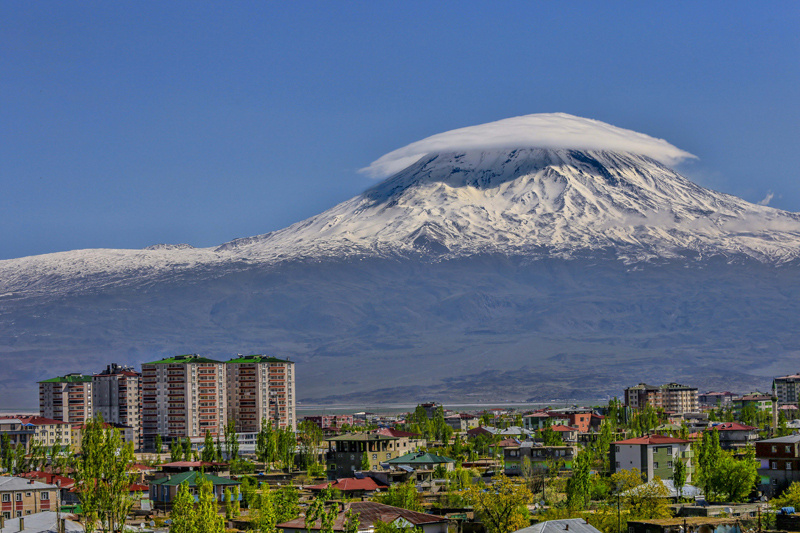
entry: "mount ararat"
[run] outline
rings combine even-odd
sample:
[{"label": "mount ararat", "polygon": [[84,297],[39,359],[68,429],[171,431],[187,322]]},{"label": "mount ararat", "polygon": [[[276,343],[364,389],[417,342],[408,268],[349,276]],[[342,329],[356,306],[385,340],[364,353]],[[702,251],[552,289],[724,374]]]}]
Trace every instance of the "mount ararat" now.
[{"label": "mount ararat", "polygon": [[225,360],[241,351],[268,353],[296,360],[299,399],[328,401],[586,399],[620,394],[622,387],[646,380],[680,380],[702,388],[727,388],[743,391],[766,386],[774,374],[798,370],[800,216],[702,188],[669,168],[690,155],[658,139],[566,113],[523,116],[435,135],[384,156],[364,171],[386,179],[358,196],[309,219],[274,232],[201,249],[185,245],[159,245],[142,250],[83,250],[0,261],[0,352],[6,367],[0,378],[0,406],[36,407],[35,381],[67,372],[93,372],[113,361],[132,364],[190,351]]}]

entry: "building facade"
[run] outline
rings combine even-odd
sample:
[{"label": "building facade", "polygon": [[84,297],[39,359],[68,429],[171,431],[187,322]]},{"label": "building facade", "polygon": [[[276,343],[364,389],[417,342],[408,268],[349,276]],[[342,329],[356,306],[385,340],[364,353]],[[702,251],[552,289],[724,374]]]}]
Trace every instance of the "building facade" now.
[{"label": "building facade", "polygon": [[644,482],[650,481],[656,476],[664,480],[673,479],[674,463],[679,460],[685,461],[687,468],[687,482],[691,482],[694,470],[692,449],[691,451],[690,441],[676,438],[658,435],[650,435],[642,437],[613,442],[610,447],[610,465],[612,474],[620,471],[637,469],[641,472]]},{"label": "building facade", "polygon": [[58,505],[58,487],[33,480],[17,477],[0,476],[0,511],[5,519],[27,516],[44,511],[55,511]]},{"label": "building facade", "polygon": [[761,481],[761,492],[769,497],[779,494],[793,482],[800,481],[800,435],[791,435],[789,436],[763,440],[755,442],[756,457],[760,464],[758,471]]},{"label": "building facade", "polygon": [[653,386],[641,383],[633,387],[626,388],[624,392],[625,396],[625,405],[633,409],[643,409],[647,404],[656,409],[660,408],[672,413],[681,414],[688,412],[695,412],[699,410],[698,389],[675,383],[669,383],[659,386]]},{"label": "building facade", "polygon": [[141,448],[141,374],[128,367],[111,364],[102,372],[93,376],[92,383],[93,406],[95,414],[100,414],[105,422],[130,427],[133,441],[138,449]]},{"label": "building facade", "polygon": [[40,416],[72,423],[82,423],[93,417],[92,376],[73,373],[39,382],[39,394]]},{"label": "building facade", "polygon": [[240,433],[253,433],[260,431],[262,419],[272,423],[274,427],[295,429],[296,425],[295,410],[295,385],[294,362],[263,355],[239,356],[226,362],[226,386],[228,419],[235,421],[236,431]]},{"label": "building facade", "polygon": [[360,433],[361,434],[348,434],[328,439],[329,450],[326,456],[328,479],[335,479],[353,476],[353,472],[362,470],[362,456],[366,454],[370,470],[379,469],[381,463],[405,454],[407,450],[403,450],[398,444],[399,438],[385,435]]},{"label": "building facade", "polygon": [[792,405],[800,402],[800,374],[796,374],[774,378],[774,388],[778,401],[779,405]]},{"label": "building facade", "polygon": [[227,420],[226,363],[192,354],[176,356],[142,365],[142,428],[144,449],[152,449],[156,435],[161,435],[164,444],[175,438],[204,436],[207,430],[213,436],[222,435]]}]

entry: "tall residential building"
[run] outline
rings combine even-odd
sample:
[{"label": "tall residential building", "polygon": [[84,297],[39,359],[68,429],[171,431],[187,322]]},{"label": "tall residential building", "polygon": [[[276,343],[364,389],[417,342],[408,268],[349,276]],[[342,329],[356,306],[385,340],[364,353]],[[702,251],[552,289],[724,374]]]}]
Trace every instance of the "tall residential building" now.
[{"label": "tall residential building", "polygon": [[130,367],[111,364],[102,372],[93,376],[92,385],[93,402],[94,412],[100,414],[106,422],[113,424],[120,424],[131,428],[132,438],[137,448],[141,449],[141,416],[140,412],[141,398],[140,394],[141,374],[135,371]]},{"label": "tall residential building", "polygon": [[142,365],[142,425],[144,448],[152,449],[156,434],[161,436],[165,444],[173,438],[193,437],[204,436],[207,430],[214,436],[222,434],[227,421],[226,382],[226,364],[194,354],[171,357]]},{"label": "tall residential building", "polygon": [[680,414],[688,412],[694,412],[699,410],[698,389],[675,383],[669,383],[659,386],[653,386],[641,383],[636,386],[625,389],[625,405],[631,408],[640,409],[648,405],[657,408],[661,408],[669,412]]},{"label": "tall residential building", "polygon": [[800,374],[796,374],[774,378],[774,388],[776,396],[777,396],[779,405],[797,405],[800,401]]},{"label": "tall residential building", "polygon": [[82,423],[93,417],[92,390],[92,376],[73,373],[39,382],[39,392],[40,416],[72,423]]},{"label": "tall residential building", "polygon": [[228,419],[234,421],[237,433],[251,433],[259,431],[262,419],[266,419],[278,427],[294,429],[296,425],[295,406],[295,386],[294,363],[290,361],[263,355],[242,356],[229,360],[226,364],[227,381]]}]

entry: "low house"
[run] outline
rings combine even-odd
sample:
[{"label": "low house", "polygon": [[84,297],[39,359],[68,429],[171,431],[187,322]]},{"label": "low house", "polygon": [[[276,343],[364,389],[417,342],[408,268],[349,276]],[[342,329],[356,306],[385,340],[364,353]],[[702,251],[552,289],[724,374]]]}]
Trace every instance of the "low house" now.
[{"label": "low house", "polygon": [[[372,533],[377,522],[388,524],[397,529],[419,529],[423,533],[447,533],[448,521],[446,517],[412,511],[375,502],[366,501],[347,503],[343,505],[333,524],[333,531],[344,531],[346,519],[345,515],[348,510],[358,515],[359,524],[358,533]],[[310,528],[306,527],[304,518],[300,517],[293,520],[276,525],[278,530],[284,533],[306,533],[310,530],[319,532],[322,528],[321,520],[317,520]]]},{"label": "low house", "polygon": [[694,470],[692,459],[691,442],[687,440],[659,435],[646,435],[646,436],[613,442],[610,446],[610,462],[612,474],[620,471],[638,469],[642,474],[644,481],[649,481],[656,477],[663,479],[672,479],[674,471],[674,461],[683,460],[687,466],[687,481],[691,481]]},{"label": "low house", "polygon": [[390,466],[403,466],[419,470],[433,470],[441,465],[447,471],[452,471],[455,467],[455,460],[435,454],[427,452],[420,452],[416,453],[411,453],[385,462]]},{"label": "low house", "polygon": [[503,449],[505,468],[505,473],[511,475],[521,474],[521,466],[525,456],[529,459],[533,468],[540,471],[550,467],[570,469],[573,460],[577,453],[578,448],[574,446],[544,446],[539,443],[534,443],[530,441],[525,441],[516,446],[510,446]]},{"label": "low house", "polygon": [[738,422],[726,422],[712,425],[707,431],[717,431],[719,435],[719,441],[722,449],[731,451],[745,448],[753,444],[759,439],[758,428],[742,424]]},{"label": "low house", "polygon": [[5,519],[14,518],[57,509],[58,505],[58,486],[42,483],[33,479],[28,479],[17,477],[0,476],[0,511]]},{"label": "low house", "polygon": [[359,498],[370,495],[378,491],[387,489],[388,485],[377,482],[370,477],[364,477],[360,478],[346,478],[311,486],[307,486],[306,489],[316,492],[320,492],[328,488],[340,491],[344,495],[349,498]]},{"label": "low house", "polygon": [[427,445],[426,439],[420,434],[409,432],[388,428],[383,428],[376,430],[376,434],[385,436],[394,437],[398,439],[390,447],[399,455],[416,451],[421,448]]},{"label": "low house", "polygon": [[[198,477],[204,475],[196,471],[189,471],[183,473],[174,475],[170,477],[164,477],[156,480],[151,483],[149,488],[150,494],[150,498],[157,507],[164,508],[171,507],[172,502],[177,495],[180,485],[186,483],[197,501],[197,485]],[[224,493],[225,489],[242,483],[229,479],[216,476],[209,474],[203,476],[212,483],[214,494],[218,502],[224,501]]]},{"label": "low house", "polygon": [[577,442],[580,431],[577,427],[567,426],[559,424],[551,425],[550,429],[560,435],[562,439],[565,443],[572,443]]},{"label": "low house", "polygon": [[69,518],[73,515],[60,514],[54,511],[43,511],[14,519],[6,520],[4,524],[0,526],[0,533],[40,533],[47,532],[76,533],[81,533],[85,530],[81,523],[76,520]]},{"label": "low house", "polygon": [[464,413],[458,413],[456,414],[445,417],[445,422],[456,432],[465,432],[471,429],[478,427],[480,423],[480,419],[476,416]]},{"label": "low house", "polygon": [[408,452],[398,446],[399,437],[377,434],[358,433],[356,434],[346,434],[328,439],[328,451],[326,455],[327,473],[330,480],[352,476],[353,472],[362,470],[362,458],[366,454],[366,461],[369,465],[369,470],[378,470],[381,464]]},{"label": "low house", "polygon": [[569,519],[551,520],[537,523],[519,530],[513,533],[562,533],[566,532],[573,533],[601,533],[600,531],[589,524],[582,518],[573,518]]},{"label": "low house", "polygon": [[758,472],[761,477],[761,492],[770,497],[780,493],[793,482],[800,481],[800,435],[791,435],[784,437],[779,437],[755,442],[756,457],[760,464]]}]

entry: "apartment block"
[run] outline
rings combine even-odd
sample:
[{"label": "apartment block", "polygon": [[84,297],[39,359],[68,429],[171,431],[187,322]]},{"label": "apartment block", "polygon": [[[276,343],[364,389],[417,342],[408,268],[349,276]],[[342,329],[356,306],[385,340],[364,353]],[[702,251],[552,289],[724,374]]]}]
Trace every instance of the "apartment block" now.
[{"label": "apartment block", "polygon": [[234,421],[237,433],[254,433],[260,430],[262,420],[267,420],[277,427],[294,429],[296,425],[295,410],[295,386],[294,363],[290,361],[263,355],[238,356],[226,362],[226,381],[228,412],[228,419]]},{"label": "apartment block", "polygon": [[222,434],[227,421],[226,363],[192,354],[172,357],[142,365],[142,427],[144,447],[151,450],[156,435],[160,435],[166,444],[173,438],[194,437],[204,436],[207,430],[214,436]]},{"label": "apartment block", "polygon": [[72,445],[71,432],[72,425],[64,421],[36,416],[7,415],[0,418],[0,435],[7,435],[12,446],[22,445],[27,450],[34,443],[43,446],[50,447],[57,445],[68,448]]},{"label": "apartment block", "polygon": [[40,416],[72,423],[82,423],[93,417],[92,376],[73,373],[39,382],[39,392]]},{"label": "apartment block", "polygon": [[642,409],[647,405],[677,414],[682,414],[688,412],[694,412],[699,409],[698,394],[698,389],[675,383],[669,383],[659,386],[655,386],[642,383],[625,389],[625,405],[634,409]]},{"label": "apartment block", "polygon": [[0,476],[0,511],[5,519],[20,517],[46,511],[56,510],[58,506],[58,487],[33,480],[18,477]]},{"label": "apartment block", "polygon": [[105,422],[125,426],[131,428],[132,438],[137,448],[141,448],[141,415],[140,411],[141,399],[140,391],[141,381],[141,374],[130,367],[111,364],[102,372],[93,376],[92,381],[93,406],[95,414],[100,414]]},{"label": "apartment block", "polygon": [[779,405],[797,405],[800,401],[800,374],[796,374],[774,378],[774,388],[776,396],[777,396]]}]

